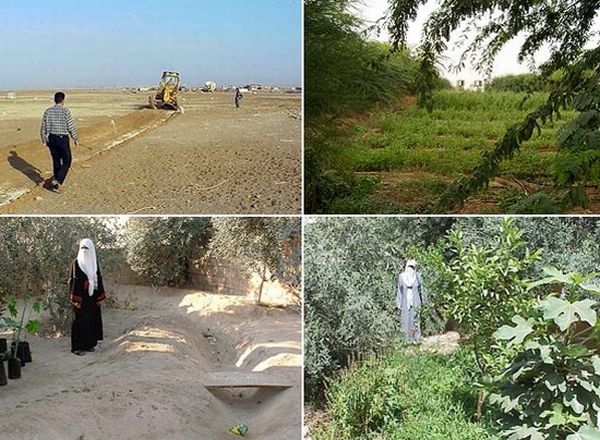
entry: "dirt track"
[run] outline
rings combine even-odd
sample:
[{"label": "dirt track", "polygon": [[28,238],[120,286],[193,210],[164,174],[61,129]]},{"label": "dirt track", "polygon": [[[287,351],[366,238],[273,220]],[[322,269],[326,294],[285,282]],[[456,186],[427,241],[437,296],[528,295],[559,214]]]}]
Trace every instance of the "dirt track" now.
[{"label": "dirt track", "polygon": [[[288,310],[258,308],[245,296],[220,295],[193,291],[166,289],[156,292],[152,288],[116,285],[108,291],[121,307],[103,307],[105,340],[95,352],[79,358],[69,353],[69,338],[30,338],[34,362],[24,367],[20,380],[9,380],[9,385],[0,388],[0,412],[2,416],[2,439],[11,440],[33,439],[46,440],[162,439],[183,440],[196,439],[211,440],[236,438],[227,431],[233,424],[246,423],[250,429],[247,439],[280,440],[299,440],[301,436],[301,328],[300,314]],[[207,390],[202,384],[211,371],[261,371],[293,385],[290,389],[242,389],[235,392]]]},{"label": "dirt track", "polygon": [[147,93],[134,94],[114,91],[79,91],[67,96],[67,104],[72,110],[80,131],[82,147],[73,149],[74,165],[59,195],[42,188],[40,182],[50,176],[51,163],[48,151],[38,142],[39,116],[48,103],[35,93],[25,94],[14,103],[0,100],[0,152],[7,160],[0,163],[0,205],[0,214],[36,213],[69,214],[120,214],[131,213],[154,214],[243,214],[297,214],[301,212],[301,140],[300,95],[263,92],[245,95],[241,109],[233,109],[231,94],[225,93],[206,94],[188,93],[181,95],[185,113],[174,115],[170,112],[142,109]]}]

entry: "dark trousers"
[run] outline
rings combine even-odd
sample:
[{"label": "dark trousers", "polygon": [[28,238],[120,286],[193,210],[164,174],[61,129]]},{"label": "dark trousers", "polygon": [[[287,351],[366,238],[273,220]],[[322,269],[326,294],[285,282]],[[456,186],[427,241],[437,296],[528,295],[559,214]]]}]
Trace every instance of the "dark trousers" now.
[{"label": "dark trousers", "polygon": [[52,157],[54,178],[62,185],[70,168],[72,159],[71,154],[69,139],[68,135],[59,135],[49,134],[48,146]]}]

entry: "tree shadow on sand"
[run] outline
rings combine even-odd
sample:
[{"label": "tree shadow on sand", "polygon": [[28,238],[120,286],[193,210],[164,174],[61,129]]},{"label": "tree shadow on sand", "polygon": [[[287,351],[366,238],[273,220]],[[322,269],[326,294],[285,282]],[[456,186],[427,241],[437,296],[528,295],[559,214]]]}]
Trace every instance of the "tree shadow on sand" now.
[{"label": "tree shadow on sand", "polygon": [[42,177],[41,172],[38,168],[28,162],[23,158],[19,156],[15,150],[11,150],[7,160],[11,166],[15,169],[19,171],[27,177],[33,182],[37,185],[39,185],[45,182],[44,178]]}]

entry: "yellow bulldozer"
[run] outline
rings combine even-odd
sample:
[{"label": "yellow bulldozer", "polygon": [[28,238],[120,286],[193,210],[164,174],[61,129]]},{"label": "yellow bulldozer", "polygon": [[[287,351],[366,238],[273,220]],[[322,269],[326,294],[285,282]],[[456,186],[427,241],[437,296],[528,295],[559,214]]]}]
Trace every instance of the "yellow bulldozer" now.
[{"label": "yellow bulldozer", "polygon": [[162,74],[157,93],[149,97],[149,104],[152,109],[161,108],[165,108],[180,111],[181,109],[177,101],[177,95],[179,88],[180,80],[180,76],[178,72],[166,71]]}]

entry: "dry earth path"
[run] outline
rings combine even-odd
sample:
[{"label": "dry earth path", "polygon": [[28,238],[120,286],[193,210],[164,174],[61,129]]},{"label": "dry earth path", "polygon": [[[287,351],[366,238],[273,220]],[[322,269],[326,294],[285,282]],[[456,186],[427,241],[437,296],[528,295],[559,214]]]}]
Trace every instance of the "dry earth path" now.
[{"label": "dry earth path", "polygon": [[[49,153],[35,140],[17,144],[13,142],[0,144],[0,152],[6,159],[0,166],[0,214],[31,214],[230,214],[243,213],[266,214],[297,214],[301,212],[301,136],[300,95],[266,92],[244,98],[242,109],[234,110],[229,93],[182,95],[185,113],[173,115],[169,112],[142,109],[143,96],[134,96],[141,103],[133,104],[130,99],[118,109],[130,112],[90,119],[90,126],[83,125],[81,129],[82,147],[73,149],[75,163],[59,195],[45,189],[39,184],[51,174]],[[32,131],[34,122],[31,117],[23,120],[24,130]],[[13,119],[0,122],[0,129],[8,130]]]}]

